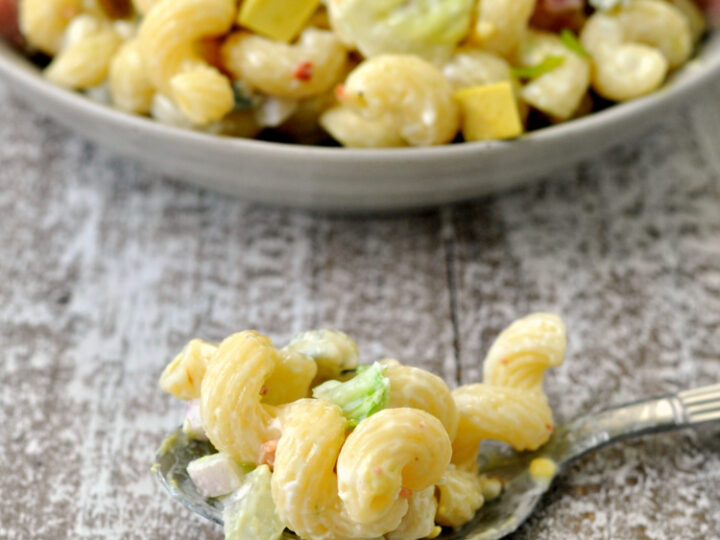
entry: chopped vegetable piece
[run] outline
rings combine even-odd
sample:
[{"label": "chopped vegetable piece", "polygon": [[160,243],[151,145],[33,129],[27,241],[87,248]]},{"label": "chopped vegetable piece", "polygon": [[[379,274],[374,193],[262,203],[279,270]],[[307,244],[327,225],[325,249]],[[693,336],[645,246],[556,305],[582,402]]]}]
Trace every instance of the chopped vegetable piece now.
[{"label": "chopped vegetable piece", "polygon": [[544,58],[542,62],[533,66],[525,67],[516,67],[512,70],[514,75],[519,78],[532,80],[538,78],[543,75],[550,72],[564,64],[565,59],[560,56],[552,56],[552,55]]},{"label": "chopped vegetable piece", "polygon": [[187,471],[194,484],[205,497],[217,497],[230,494],[241,486],[244,472],[226,453],[216,453],[192,461],[187,467]]},{"label": "chopped vegetable piece", "polygon": [[313,66],[312,62],[306,61],[298,65],[293,74],[294,78],[303,81],[308,81],[312,79],[313,73]]},{"label": "chopped vegetable piece", "polygon": [[523,133],[523,127],[512,85],[508,80],[503,82],[473,87],[460,90],[455,95],[461,107],[463,118],[462,132],[466,141],[476,141],[496,139],[506,139],[516,137]]},{"label": "chopped vegetable piece", "polygon": [[584,48],[573,31],[565,27],[560,34],[560,38],[563,44],[567,48],[572,52],[583,58],[590,58],[591,56],[589,52]]},{"label": "chopped vegetable piece", "polygon": [[225,540],[276,540],[281,537],[284,527],[277,513],[271,492],[271,473],[268,465],[262,465],[247,475],[239,489],[224,499],[223,522],[224,522]]},{"label": "chopped vegetable piece", "polygon": [[279,439],[272,439],[274,440],[267,441],[261,445],[260,454],[258,460],[258,464],[263,465],[267,465],[274,468],[275,457]]},{"label": "chopped vegetable piece", "polygon": [[340,407],[348,421],[350,427],[354,427],[362,420],[387,407],[389,399],[390,384],[388,378],[384,376],[382,367],[379,363],[375,363],[364,370],[358,369],[358,374],[346,382],[328,381],[313,389],[313,396],[334,403]]},{"label": "chopped vegetable piece", "polygon": [[246,0],[242,3],[238,19],[239,24],[269,38],[285,42],[291,41],[301,30],[320,4],[320,0],[295,0],[291,2],[284,0]]}]

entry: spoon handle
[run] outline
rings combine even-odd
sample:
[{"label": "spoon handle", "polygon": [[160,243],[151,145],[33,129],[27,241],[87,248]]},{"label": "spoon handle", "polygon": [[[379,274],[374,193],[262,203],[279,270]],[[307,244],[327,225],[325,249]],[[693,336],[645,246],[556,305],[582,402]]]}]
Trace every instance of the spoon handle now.
[{"label": "spoon handle", "polygon": [[669,431],[720,420],[720,383],[700,388],[634,402],[614,407],[581,417],[559,428],[552,449],[553,458],[560,464],[566,464],[590,451],[622,439],[645,434]]}]

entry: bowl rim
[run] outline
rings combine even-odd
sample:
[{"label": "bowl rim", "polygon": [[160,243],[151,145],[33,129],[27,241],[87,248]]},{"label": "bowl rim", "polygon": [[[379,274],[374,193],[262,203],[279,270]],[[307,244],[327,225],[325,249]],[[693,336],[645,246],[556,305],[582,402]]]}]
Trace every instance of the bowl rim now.
[{"label": "bowl rim", "polygon": [[[285,143],[238,137],[225,136],[164,124],[145,116],[125,112],[108,105],[96,102],[77,91],[69,90],[53,84],[43,78],[39,68],[26,56],[0,39],[0,76],[18,79],[21,84],[32,86],[37,92],[82,115],[90,115],[102,118],[107,124],[144,132],[148,135],[170,138],[200,147],[212,147],[215,151],[257,153],[273,159],[310,159],[339,164],[377,160],[392,164],[411,160],[415,161],[463,158],[473,155],[479,156],[494,149],[506,149],[517,143],[544,143],[602,129],[613,123],[644,114],[664,104],[676,101],[720,77],[720,31],[713,31],[706,36],[697,48],[694,57],[672,75],[661,89],[630,101],[614,104],[601,111],[576,119],[528,132],[515,140],[466,142],[424,147],[378,148],[365,149]],[[719,53],[703,54],[710,41]]]}]

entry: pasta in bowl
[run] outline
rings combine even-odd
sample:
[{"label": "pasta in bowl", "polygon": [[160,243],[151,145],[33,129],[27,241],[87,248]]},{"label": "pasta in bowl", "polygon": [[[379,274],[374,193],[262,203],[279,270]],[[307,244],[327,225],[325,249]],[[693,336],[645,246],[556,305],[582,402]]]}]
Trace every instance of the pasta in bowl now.
[{"label": "pasta in bowl", "polygon": [[[108,106],[105,84],[80,94],[48,82],[37,63],[0,39],[0,78],[6,88],[28,104],[119,155],[130,157],[161,173],[200,186],[258,202],[280,205],[346,212],[392,210],[423,207],[473,198],[538,180],[549,173],[575,163],[644,133],[669,111],[698,97],[720,72],[720,34],[711,31],[702,42],[694,59],[671,74],[663,89],[595,113],[533,131],[511,141],[484,141],[426,147],[374,148],[347,148],[318,145],[283,144],[245,137],[257,133],[257,115],[246,110],[233,111],[227,121],[212,123],[202,129],[187,129],[188,123],[167,98],[154,100],[155,90],[144,75],[144,60],[136,45],[121,45],[113,62],[125,67],[127,88],[118,82],[111,68],[107,80],[113,79],[120,101],[117,107]],[[326,136],[314,121],[328,106],[322,99],[302,98],[306,106],[297,109],[285,126],[309,142]],[[367,124],[340,107],[327,112],[329,122],[339,115],[349,137],[358,134],[382,144],[388,133],[384,130],[362,131]],[[16,42],[22,39],[11,9],[17,8],[17,0],[0,0],[0,25]],[[283,99],[258,107],[259,118],[282,118],[287,112],[288,100]],[[150,107],[156,101],[158,113],[167,117],[170,123],[157,122],[147,115],[125,113],[127,109]],[[506,68],[502,62],[489,65],[489,76]],[[136,2],[138,11],[146,12],[152,2]],[[211,41],[203,40],[204,52],[214,51]],[[216,136],[217,132],[233,133],[244,136]],[[287,138],[284,128],[274,131]],[[127,30],[127,24],[119,24],[121,31]],[[87,97],[99,98],[103,104]],[[456,58],[461,64],[465,56]]]},{"label": "pasta in bowl", "polygon": [[[226,539],[275,540],[290,531],[306,540],[403,539],[435,538],[470,521],[484,502],[500,495],[503,485],[496,479],[479,474],[476,460],[481,441],[492,438],[520,450],[534,450],[548,440],[555,424],[542,385],[546,369],[561,365],[565,351],[565,328],[556,315],[537,313],[516,321],[500,334],[484,362],[484,382],[450,389],[437,375],[388,359],[368,365],[359,364],[356,344],[345,334],[324,329],[303,333],[280,350],[268,338],[250,330],[232,335],[217,346],[194,339],[164,370],[159,386],[189,404],[183,427],[184,437],[200,441],[201,455],[188,465],[187,473],[203,496],[215,498],[222,507]],[[161,446],[160,454],[170,452],[176,443],[174,435]]]},{"label": "pasta in bowl", "polygon": [[687,63],[706,30],[706,19],[698,0],[412,0],[304,0],[290,3],[274,0],[4,0],[18,5],[18,27],[5,32],[50,60],[43,74],[50,83],[85,93],[126,112],[148,116],[162,123],[211,133],[248,138],[260,137],[306,144],[333,142],[347,147],[376,148],[432,145],[517,138],[528,130],[576,119],[613,102],[629,101],[659,90],[669,74]]}]

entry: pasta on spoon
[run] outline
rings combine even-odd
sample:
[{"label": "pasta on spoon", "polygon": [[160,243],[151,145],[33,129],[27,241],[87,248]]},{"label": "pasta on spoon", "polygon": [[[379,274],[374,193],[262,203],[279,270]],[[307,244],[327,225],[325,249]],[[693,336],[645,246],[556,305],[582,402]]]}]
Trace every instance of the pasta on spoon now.
[{"label": "pasta on spoon", "polygon": [[434,538],[445,527],[460,528],[487,500],[497,496],[503,487],[494,479],[477,474],[476,458],[481,440],[496,439],[519,449],[536,449],[550,437],[554,423],[542,386],[545,369],[561,365],[565,350],[565,328],[556,315],[537,313],[516,321],[498,336],[484,363],[484,382],[451,389],[438,377],[422,369],[403,365],[393,360],[358,365],[357,346],[345,333],[321,329],[301,334],[285,348],[277,349],[268,338],[250,330],[232,335],[217,346],[195,339],[163,370],[160,387],[189,404],[183,428],[188,438],[205,439],[206,454],[192,462],[186,471],[204,497],[218,498],[224,506],[223,520],[227,539],[276,540],[287,529],[308,540],[353,539],[403,539]]}]

